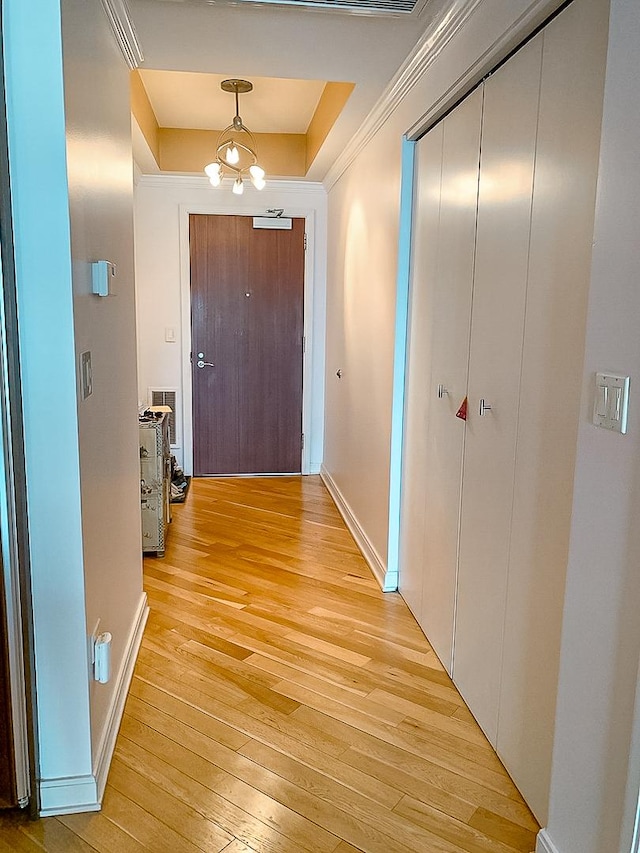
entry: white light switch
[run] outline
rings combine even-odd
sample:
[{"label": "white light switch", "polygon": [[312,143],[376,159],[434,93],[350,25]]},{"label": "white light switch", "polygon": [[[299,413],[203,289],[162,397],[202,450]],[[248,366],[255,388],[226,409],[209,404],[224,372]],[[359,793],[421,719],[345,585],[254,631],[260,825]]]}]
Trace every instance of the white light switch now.
[{"label": "white light switch", "polygon": [[629,385],[630,381],[629,377],[606,373],[597,373],[596,375],[593,423],[597,426],[624,434],[627,430],[627,420]]},{"label": "white light switch", "polygon": [[165,342],[176,342],[176,337],[175,328],[171,327],[165,327]]}]

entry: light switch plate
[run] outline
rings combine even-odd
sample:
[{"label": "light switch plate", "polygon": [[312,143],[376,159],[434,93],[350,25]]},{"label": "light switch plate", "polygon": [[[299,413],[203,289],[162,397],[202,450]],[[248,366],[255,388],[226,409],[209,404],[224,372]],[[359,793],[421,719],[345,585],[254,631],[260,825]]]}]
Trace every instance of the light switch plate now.
[{"label": "light switch plate", "polygon": [[87,399],[92,393],[92,376],[91,353],[89,350],[81,354],[81,378],[82,400]]},{"label": "light switch plate", "polygon": [[597,426],[624,434],[627,430],[627,419],[629,388],[630,380],[629,376],[624,376],[608,373],[595,373],[595,393],[593,413],[593,423]]}]

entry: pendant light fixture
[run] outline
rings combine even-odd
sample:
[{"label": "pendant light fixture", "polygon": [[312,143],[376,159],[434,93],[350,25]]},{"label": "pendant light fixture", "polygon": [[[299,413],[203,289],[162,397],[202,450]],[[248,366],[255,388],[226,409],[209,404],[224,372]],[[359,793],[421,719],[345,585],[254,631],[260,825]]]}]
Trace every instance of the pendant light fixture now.
[{"label": "pendant light fixture", "polygon": [[254,85],[249,81],[238,79],[226,79],[220,84],[223,91],[235,94],[235,114],[232,124],[223,130],[218,139],[215,160],[203,168],[213,187],[220,185],[224,177],[230,176],[234,179],[232,189],[234,194],[241,195],[244,190],[244,181],[248,178],[259,191],[266,186],[264,170],[258,164],[254,136],[243,123],[239,113],[239,95],[252,91]]}]

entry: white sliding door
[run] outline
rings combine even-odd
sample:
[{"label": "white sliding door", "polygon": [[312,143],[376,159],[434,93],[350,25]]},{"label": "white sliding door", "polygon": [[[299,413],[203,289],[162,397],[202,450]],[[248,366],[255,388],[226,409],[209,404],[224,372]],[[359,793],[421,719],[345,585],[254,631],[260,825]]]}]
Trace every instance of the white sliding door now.
[{"label": "white sliding door", "polygon": [[469,401],[463,483],[454,668],[454,680],[492,744],[496,744],[511,522],[522,349],[542,51],[542,38],[533,40],[486,82],[485,89],[469,378]]},{"label": "white sliding door", "polygon": [[[566,568],[573,497],[573,474],[579,416],[607,41],[608,0],[575,0],[418,142],[418,176],[404,466],[400,587],[425,633],[538,819],[544,823],[547,817]],[[466,394],[469,400],[466,424],[455,415]]]},{"label": "white sliding door", "polygon": [[443,121],[444,135],[438,242],[438,264],[435,278],[431,284],[434,295],[431,322],[432,352],[431,380],[427,390],[430,400],[428,429],[422,438],[425,448],[427,477],[425,487],[424,558],[421,622],[433,647],[447,671],[451,674],[456,590],[458,535],[465,422],[455,416],[467,393],[467,388],[480,145],[483,93],[480,87]]},{"label": "white sliding door", "polygon": [[546,820],[556,702],[564,592],[572,502],[572,489],[582,377],[587,298],[589,281],[607,37],[608,5],[600,0],[580,0],[567,8],[545,31],[531,237],[512,526],[497,751],[541,822]]}]

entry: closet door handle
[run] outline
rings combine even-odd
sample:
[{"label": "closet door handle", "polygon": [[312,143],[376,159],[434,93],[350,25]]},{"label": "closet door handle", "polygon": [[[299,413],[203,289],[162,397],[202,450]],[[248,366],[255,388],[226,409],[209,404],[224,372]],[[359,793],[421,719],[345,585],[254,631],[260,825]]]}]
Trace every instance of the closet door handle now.
[{"label": "closet door handle", "polygon": [[485,412],[491,411],[491,406],[486,404],[484,398],[480,398],[479,411],[479,416],[483,416],[487,413]]}]

